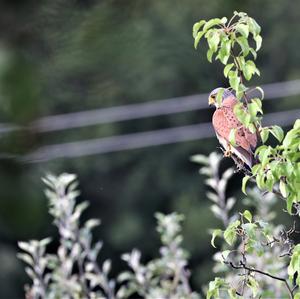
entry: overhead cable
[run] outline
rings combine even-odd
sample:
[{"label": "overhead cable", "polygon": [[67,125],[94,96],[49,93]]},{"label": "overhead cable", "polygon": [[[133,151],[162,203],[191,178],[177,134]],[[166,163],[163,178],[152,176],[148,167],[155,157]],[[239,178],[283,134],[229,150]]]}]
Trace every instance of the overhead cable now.
[{"label": "overhead cable", "polygon": [[[214,132],[211,123],[203,123],[199,124],[178,127],[131,134],[94,139],[85,140],[60,144],[49,145],[41,147],[23,157],[21,161],[31,163],[42,162],[62,158],[70,158],[115,152],[127,150],[180,142],[196,140],[202,139],[214,136]],[[298,118],[300,114],[300,109],[294,110],[265,114],[263,121],[264,126],[273,125],[275,121],[277,125],[284,126],[292,125],[294,119]],[[199,143],[199,149],[201,146]]]}]

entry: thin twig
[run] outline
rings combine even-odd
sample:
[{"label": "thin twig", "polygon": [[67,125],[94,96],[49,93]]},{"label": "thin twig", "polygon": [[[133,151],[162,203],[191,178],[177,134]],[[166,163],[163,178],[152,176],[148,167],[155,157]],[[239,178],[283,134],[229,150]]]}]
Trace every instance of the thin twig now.
[{"label": "thin twig", "polygon": [[292,299],[293,299],[293,292],[295,288],[291,289],[286,279],[281,277],[276,276],[258,269],[248,267],[248,266],[241,261],[240,262],[240,266],[235,265],[231,262],[226,262],[225,260],[225,264],[229,264],[232,268],[237,269],[242,269],[250,271],[248,272],[253,272],[261,274],[276,280],[280,281],[284,283],[289,293],[289,297]]}]

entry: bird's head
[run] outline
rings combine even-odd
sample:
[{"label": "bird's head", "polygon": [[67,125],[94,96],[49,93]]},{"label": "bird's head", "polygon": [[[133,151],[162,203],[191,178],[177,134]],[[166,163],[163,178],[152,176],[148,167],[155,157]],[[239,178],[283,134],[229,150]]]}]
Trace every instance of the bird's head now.
[{"label": "bird's head", "polygon": [[[216,108],[220,108],[221,105],[219,104],[221,103],[227,98],[235,95],[229,90],[225,88],[219,87],[215,89],[209,94],[208,102],[209,106],[210,106],[214,105]],[[223,90],[222,98],[220,103],[218,103],[217,98],[218,93],[222,91]]]}]

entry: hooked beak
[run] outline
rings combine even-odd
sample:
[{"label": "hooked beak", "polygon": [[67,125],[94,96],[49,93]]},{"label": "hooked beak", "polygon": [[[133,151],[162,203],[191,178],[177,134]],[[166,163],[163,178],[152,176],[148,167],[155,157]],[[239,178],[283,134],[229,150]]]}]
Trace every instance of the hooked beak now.
[{"label": "hooked beak", "polygon": [[209,101],[208,102],[209,106],[211,106],[215,104],[215,98],[213,97],[209,97]]}]

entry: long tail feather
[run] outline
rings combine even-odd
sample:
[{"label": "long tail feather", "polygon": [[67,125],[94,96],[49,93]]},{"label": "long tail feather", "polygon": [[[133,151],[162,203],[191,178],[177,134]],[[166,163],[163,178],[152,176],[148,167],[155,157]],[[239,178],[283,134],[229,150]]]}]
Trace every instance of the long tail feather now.
[{"label": "long tail feather", "polygon": [[234,147],[233,149],[232,147],[232,152],[241,160],[251,169],[255,162],[254,156],[252,152],[249,152],[244,149],[241,147]]}]

